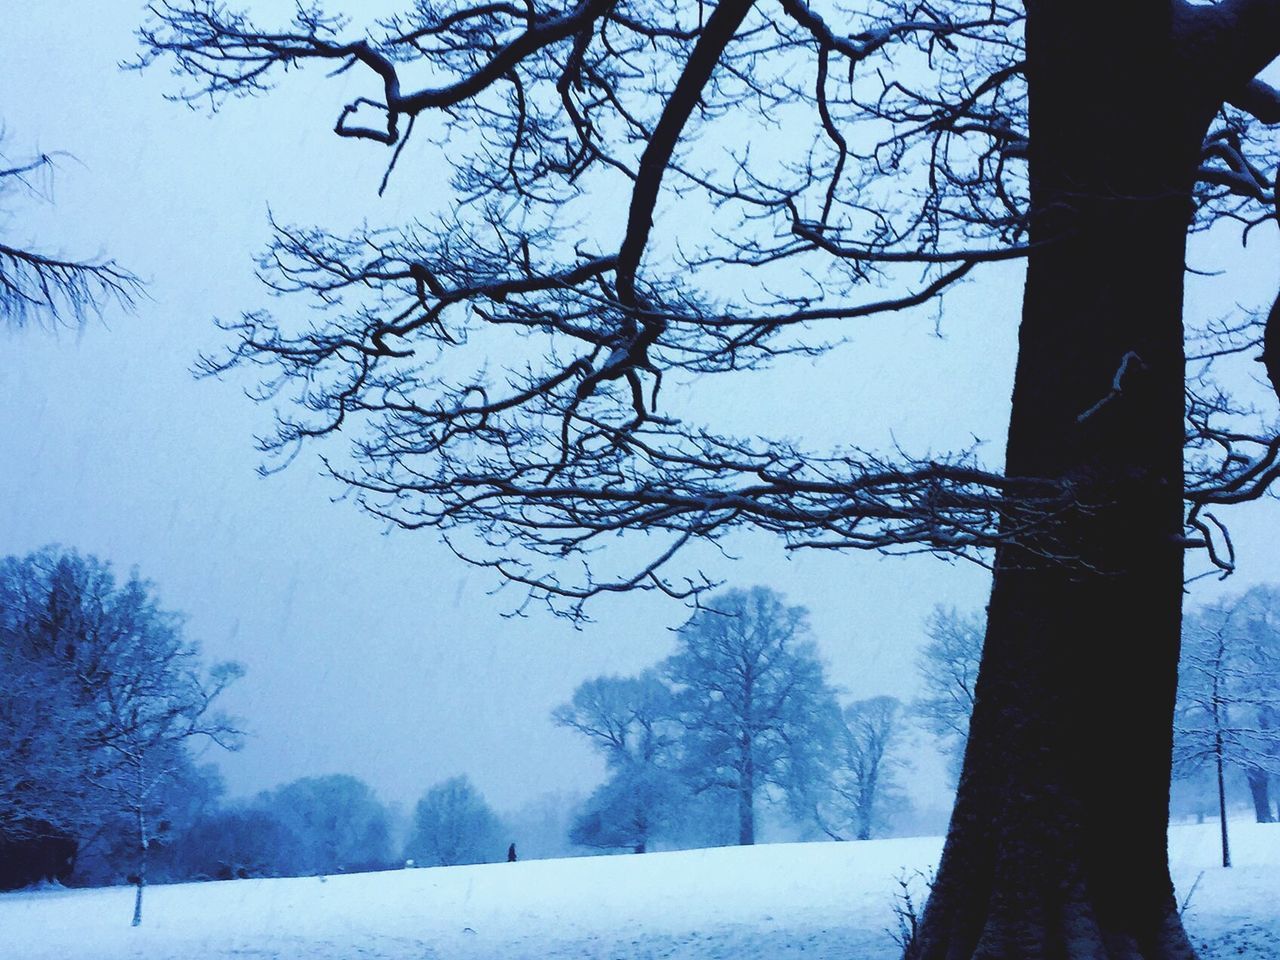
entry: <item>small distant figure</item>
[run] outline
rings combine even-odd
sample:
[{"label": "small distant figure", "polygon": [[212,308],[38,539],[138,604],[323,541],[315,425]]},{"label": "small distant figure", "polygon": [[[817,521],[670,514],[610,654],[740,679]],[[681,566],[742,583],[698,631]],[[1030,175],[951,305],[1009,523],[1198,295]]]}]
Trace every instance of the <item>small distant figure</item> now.
[{"label": "small distant figure", "polygon": [[507,862],[517,862],[517,857],[516,848],[513,842],[509,847],[507,853]]}]

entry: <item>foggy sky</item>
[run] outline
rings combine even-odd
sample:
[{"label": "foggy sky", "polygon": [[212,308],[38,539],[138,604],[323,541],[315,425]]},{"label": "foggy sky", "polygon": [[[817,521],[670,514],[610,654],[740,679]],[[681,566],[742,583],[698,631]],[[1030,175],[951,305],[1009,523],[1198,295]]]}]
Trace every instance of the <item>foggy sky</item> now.
[{"label": "foggy sky", "polygon": [[[438,779],[467,772],[496,806],[510,809],[549,791],[589,791],[602,770],[579,736],[552,726],[548,715],[584,678],[640,670],[666,654],[687,611],[675,602],[639,596],[605,599],[591,609],[598,622],[580,631],[537,611],[527,619],[503,618],[521,599],[486,573],[465,567],[427,533],[392,532],[343,501],[310,452],[282,474],[259,479],[253,436],[271,429],[271,409],[244,398],[250,380],[195,381],[188,372],[198,352],[224,342],[210,320],[266,303],[251,258],[268,240],[267,205],[281,220],[334,226],[399,223],[441,199],[439,157],[410,145],[384,199],[375,195],[388,155],[374,145],[340,140],[330,132],[346,88],[316,71],[288,75],[276,94],[230,105],[215,117],[163,101],[173,86],[163,67],[139,76],[115,67],[136,52],[132,32],[143,14],[131,2],[9,5],[0,34],[0,115],[8,157],[62,150],[50,205],[3,198],[1,231],[7,240],[81,258],[105,251],[148,281],[150,295],[131,316],[116,311],[81,330],[0,332],[0,555],[57,543],[109,559],[122,574],[134,567],[156,583],[165,606],[188,614],[188,632],[213,659],[240,659],[249,671],[227,701],[253,734],[242,753],[219,759],[233,794],[244,794],[306,774],[348,772],[368,780],[385,799],[408,805]],[[786,433],[815,448],[838,442],[942,451],[983,439],[986,460],[998,466],[1016,346],[1019,269],[1004,265],[949,298],[937,337],[935,311],[872,320],[850,332],[854,343],[822,361],[794,360],[766,376],[725,378],[690,388],[707,421],[740,432]],[[847,554],[787,556],[768,537],[746,536],[728,541],[738,560],[710,560],[707,570],[736,584],[768,583],[811,609],[815,636],[846,696],[911,695],[922,621],[934,603],[981,607],[989,579],[972,564]],[[1280,512],[1269,505],[1237,509],[1232,527],[1243,568],[1226,589],[1280,577],[1280,560],[1271,546]],[[1271,237],[1250,246],[1243,278],[1193,288],[1193,309],[1211,311],[1260,299],[1274,283],[1275,244]],[[1209,267],[1227,256],[1215,248],[1203,254]],[[1197,585],[1193,602],[1223,587]]]}]

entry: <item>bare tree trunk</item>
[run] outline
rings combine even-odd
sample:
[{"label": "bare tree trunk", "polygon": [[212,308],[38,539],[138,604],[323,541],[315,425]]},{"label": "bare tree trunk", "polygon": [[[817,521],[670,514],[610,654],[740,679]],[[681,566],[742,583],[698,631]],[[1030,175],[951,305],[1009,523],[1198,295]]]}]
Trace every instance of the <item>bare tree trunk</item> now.
[{"label": "bare tree trunk", "polygon": [[1213,662],[1213,672],[1211,692],[1212,716],[1214,735],[1214,756],[1215,760],[1221,842],[1221,859],[1223,868],[1231,867],[1225,796],[1225,784],[1224,769],[1225,765],[1223,731],[1226,721],[1226,705],[1222,702],[1220,687],[1222,683],[1226,641],[1225,632],[1219,631]]},{"label": "bare tree trunk", "polygon": [[858,840],[869,840],[871,835],[875,786],[868,789],[864,786],[860,791],[860,800],[857,812],[857,831],[856,836]]},{"label": "bare tree trunk", "polygon": [[140,803],[137,812],[137,823],[139,834],[139,861],[135,889],[134,909],[131,926],[138,927],[142,921],[143,893],[147,874],[149,844],[146,829],[145,814]]},{"label": "bare tree trunk", "polygon": [[738,790],[739,814],[739,845],[754,845],[755,835],[754,813],[755,779],[755,749],[752,730],[754,699],[754,674],[748,665],[743,683],[742,721],[745,727],[740,735],[740,776]]},{"label": "bare tree trunk", "polygon": [[754,758],[749,734],[742,734],[743,757],[742,770],[738,790],[739,812],[739,845],[753,845],[755,837],[754,826],[754,795],[755,791],[754,774]]},{"label": "bare tree trunk", "polygon": [[1196,956],[1181,926],[1166,859],[1173,712],[1181,638],[1184,372],[1182,301],[1185,243],[1200,145],[1213,108],[1189,122],[1198,102],[1173,54],[1171,4],[1145,0],[1127,3],[1028,1],[1033,244],[1044,244],[1029,259],[1007,454],[1008,474],[1071,482],[1082,508],[1064,526],[998,551],[974,713],[948,839],[919,932],[906,954],[913,960],[1188,960]]},{"label": "bare tree trunk", "polygon": [[1263,769],[1256,767],[1250,767],[1246,774],[1247,780],[1255,810],[1256,822],[1261,823],[1269,823],[1274,822],[1271,807],[1269,788],[1269,774]]},{"label": "bare tree trunk", "polygon": [[138,840],[139,858],[132,926],[137,927],[142,921],[143,892],[146,881],[146,874],[148,863],[149,842],[145,810],[145,798],[146,794],[145,771],[141,758],[138,756],[136,764],[136,782],[137,792],[136,823],[138,831]]},{"label": "bare tree trunk", "polygon": [[1225,796],[1224,763],[1221,732],[1216,734],[1215,751],[1216,771],[1220,825],[1221,849],[1221,860],[1223,868],[1230,868],[1231,864]]}]

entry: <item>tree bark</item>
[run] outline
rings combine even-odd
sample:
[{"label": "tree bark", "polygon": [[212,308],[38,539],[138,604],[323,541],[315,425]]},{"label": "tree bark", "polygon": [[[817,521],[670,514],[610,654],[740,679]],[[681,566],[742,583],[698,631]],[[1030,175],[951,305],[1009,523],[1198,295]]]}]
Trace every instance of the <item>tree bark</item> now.
[{"label": "tree bark", "polygon": [[148,863],[148,843],[145,814],[140,805],[137,812],[137,824],[139,832],[139,863],[135,889],[135,895],[133,915],[131,925],[135,927],[139,926],[142,921],[143,894]]},{"label": "tree bark", "polygon": [[1269,789],[1269,775],[1264,769],[1253,767],[1246,771],[1248,784],[1255,809],[1256,823],[1269,823],[1274,822],[1271,807]]},{"label": "tree bark", "polygon": [[1223,868],[1231,868],[1231,862],[1225,791],[1224,761],[1221,732],[1217,734],[1215,754],[1218,801],[1218,808],[1220,827],[1221,864]]},{"label": "tree bark", "polygon": [[755,837],[754,830],[754,800],[755,786],[753,749],[750,739],[745,733],[743,739],[743,764],[738,791],[739,811],[739,845],[753,845]]},{"label": "tree bark", "polygon": [[1184,251],[1200,144],[1214,108],[1201,104],[1175,54],[1170,4],[1151,1],[1123,3],[1027,3],[1033,224],[1007,453],[1008,474],[1061,479],[1073,484],[1080,508],[1064,525],[998,550],[974,714],[947,842],[918,935],[906,954],[913,960],[1187,960],[1196,956],[1181,927],[1166,859],[1173,711],[1180,640],[1182,573],[1184,365],[1182,318]]},{"label": "tree bark", "polygon": [[1212,701],[1212,716],[1214,735],[1214,751],[1220,832],[1221,862],[1223,868],[1229,868],[1231,864],[1227,817],[1225,787],[1225,761],[1223,731],[1226,721],[1225,713],[1226,707],[1222,700],[1220,689],[1223,677],[1223,667],[1226,641],[1225,632],[1219,631],[1217,645],[1213,662]]}]

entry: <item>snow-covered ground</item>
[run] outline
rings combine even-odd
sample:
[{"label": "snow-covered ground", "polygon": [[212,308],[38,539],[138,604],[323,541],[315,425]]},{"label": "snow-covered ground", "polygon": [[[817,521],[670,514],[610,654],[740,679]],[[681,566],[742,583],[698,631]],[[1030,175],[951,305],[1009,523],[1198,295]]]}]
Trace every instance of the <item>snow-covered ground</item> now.
[{"label": "snow-covered ground", "polygon": [[[0,895],[0,957],[4,960],[224,960],[235,958],[330,960],[593,960],[823,958],[893,960],[897,951],[889,935],[896,874],[932,868],[941,846],[937,837],[846,843],[795,844],[403,871],[347,876],[155,886],[147,890],[145,925],[131,929],[131,889],[46,890]],[[1169,838],[1176,882],[1183,897],[1200,878],[1185,915],[1205,958],[1280,959],[1280,825],[1233,824],[1234,869],[1217,868],[1217,824],[1172,827]]]}]

